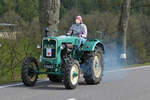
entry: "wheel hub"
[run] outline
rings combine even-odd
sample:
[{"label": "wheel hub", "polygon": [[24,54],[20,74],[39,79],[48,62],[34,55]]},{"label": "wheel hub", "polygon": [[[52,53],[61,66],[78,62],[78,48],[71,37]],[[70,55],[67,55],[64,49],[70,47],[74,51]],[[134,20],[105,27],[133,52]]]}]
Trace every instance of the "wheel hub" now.
[{"label": "wheel hub", "polygon": [[94,61],[94,67],[93,65],[94,69],[94,74],[96,78],[100,78],[99,77],[101,73],[101,67],[100,63],[99,58],[98,56],[95,56]]},{"label": "wheel hub", "polygon": [[74,85],[77,84],[79,77],[79,70],[77,65],[75,64],[74,64],[71,70],[70,76],[72,84]]},{"label": "wheel hub", "polygon": [[35,80],[36,76],[36,74],[35,69],[34,69],[36,65],[32,63],[29,67],[28,70],[28,75],[30,80],[33,81]]}]

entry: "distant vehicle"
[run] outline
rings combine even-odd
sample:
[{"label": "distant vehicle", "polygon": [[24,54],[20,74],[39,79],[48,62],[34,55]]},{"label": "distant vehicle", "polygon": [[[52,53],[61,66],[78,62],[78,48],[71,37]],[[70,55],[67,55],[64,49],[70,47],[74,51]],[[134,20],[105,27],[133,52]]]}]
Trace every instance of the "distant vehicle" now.
[{"label": "distant vehicle", "polygon": [[[70,36],[56,36],[58,37],[52,36],[44,36],[42,42],[42,46],[38,45],[37,47],[41,49],[40,64],[38,64],[37,60],[33,57],[29,57],[25,58],[23,63],[21,72],[22,80],[25,86],[34,86],[37,80],[39,74],[47,74],[48,77],[50,81],[55,82],[63,82],[65,86],[66,89],[74,89],[78,85],[78,81],[80,77],[80,73],[82,73],[86,83],[89,84],[97,84],[101,81],[103,73],[103,66],[104,68],[103,61],[104,47],[101,40],[94,38],[96,39],[87,39],[87,41],[83,44],[81,46],[77,51],[74,47],[78,45],[79,38],[78,37]],[[71,46],[68,45],[73,45]],[[45,69],[43,70],[40,69]]]}]

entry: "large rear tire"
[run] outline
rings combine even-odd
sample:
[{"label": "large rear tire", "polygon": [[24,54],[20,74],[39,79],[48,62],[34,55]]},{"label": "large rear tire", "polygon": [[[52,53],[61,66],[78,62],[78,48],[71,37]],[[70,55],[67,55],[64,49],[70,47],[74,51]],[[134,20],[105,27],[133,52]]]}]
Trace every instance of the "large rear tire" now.
[{"label": "large rear tire", "polygon": [[75,89],[77,87],[79,78],[80,76],[80,66],[78,61],[73,59],[72,59],[69,61],[68,62],[65,67],[64,70],[64,80],[65,88],[68,89]]},{"label": "large rear tire", "polygon": [[86,62],[85,60],[85,65],[84,78],[86,83],[89,84],[94,85],[100,83],[101,79],[102,79],[104,66],[103,59],[103,52],[101,48],[102,47],[97,46],[95,49],[95,51],[89,54],[89,57],[88,55]]},{"label": "large rear tire", "polygon": [[26,57],[22,65],[21,75],[22,81],[23,82],[25,86],[34,86],[38,78],[38,74],[35,72],[39,70],[37,61],[36,60],[34,57],[28,57],[27,59]]}]

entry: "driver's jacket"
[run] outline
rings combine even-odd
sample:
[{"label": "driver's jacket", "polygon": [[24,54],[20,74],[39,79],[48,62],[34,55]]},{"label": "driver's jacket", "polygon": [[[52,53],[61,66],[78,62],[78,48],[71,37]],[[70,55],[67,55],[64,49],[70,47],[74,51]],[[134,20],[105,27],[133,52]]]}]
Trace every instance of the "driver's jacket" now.
[{"label": "driver's jacket", "polygon": [[80,35],[82,36],[80,37],[87,38],[87,29],[86,25],[82,23],[83,24],[73,24],[70,29],[68,33],[68,35],[73,35],[78,37]]}]

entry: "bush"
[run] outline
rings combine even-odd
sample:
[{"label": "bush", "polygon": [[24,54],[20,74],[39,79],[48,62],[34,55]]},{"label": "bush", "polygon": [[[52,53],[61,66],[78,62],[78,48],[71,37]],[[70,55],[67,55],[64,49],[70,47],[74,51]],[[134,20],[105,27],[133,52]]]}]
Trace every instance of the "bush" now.
[{"label": "bush", "polygon": [[[28,56],[33,56],[39,59],[39,51],[36,47],[37,45],[41,40],[41,35],[43,34],[40,34],[39,21],[36,19],[35,19],[31,22],[26,22],[18,15],[13,12],[9,12],[11,13],[6,13],[1,20],[2,23],[2,19],[4,22],[13,23],[17,25],[15,26],[14,26],[13,30],[9,27],[4,29],[6,30],[4,31],[17,31],[16,39],[12,39],[4,38],[6,39],[1,38],[0,40],[0,44],[2,44],[2,46],[0,49],[0,83],[5,83],[12,81],[18,81],[21,79],[20,76],[20,72],[23,59]],[[9,16],[12,15],[13,15],[13,17]]]}]

